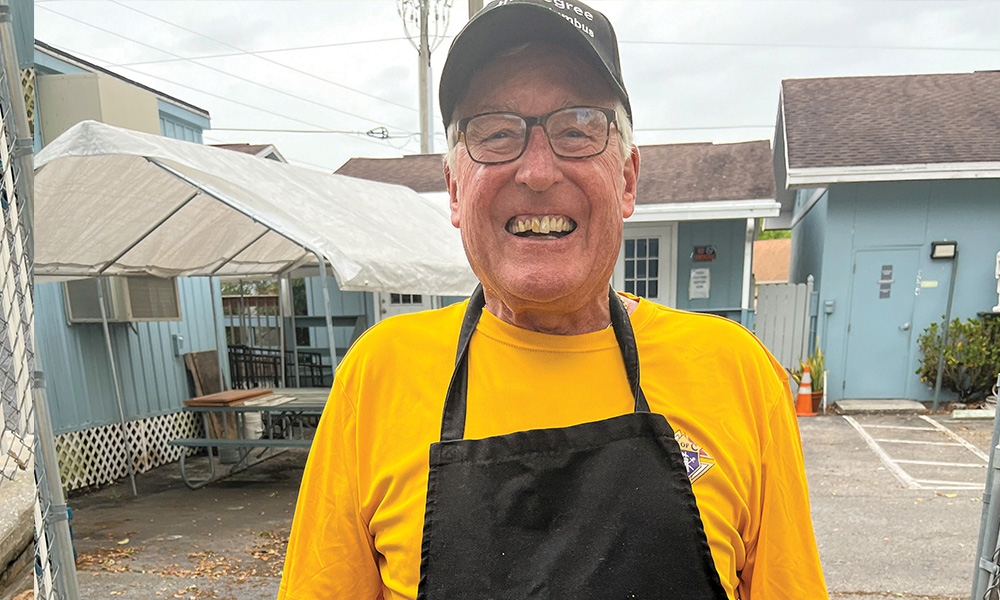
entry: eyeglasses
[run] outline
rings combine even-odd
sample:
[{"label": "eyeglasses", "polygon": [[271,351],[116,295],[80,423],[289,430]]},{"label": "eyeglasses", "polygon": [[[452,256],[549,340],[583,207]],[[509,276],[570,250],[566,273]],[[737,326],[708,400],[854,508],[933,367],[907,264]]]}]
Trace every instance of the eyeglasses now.
[{"label": "eyeglasses", "polygon": [[607,148],[611,124],[615,122],[615,113],[612,109],[584,106],[559,109],[537,117],[523,117],[517,114],[500,112],[485,113],[461,119],[458,123],[458,129],[471,159],[479,164],[500,164],[514,161],[522,155],[527,147],[531,128],[537,124],[543,128],[552,151],[557,157],[581,159],[599,155]]}]

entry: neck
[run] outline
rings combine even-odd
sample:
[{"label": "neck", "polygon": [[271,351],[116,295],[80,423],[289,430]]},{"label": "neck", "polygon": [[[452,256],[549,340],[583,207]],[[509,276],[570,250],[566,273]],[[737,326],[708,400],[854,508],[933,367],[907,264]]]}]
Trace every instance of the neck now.
[{"label": "neck", "polygon": [[[578,335],[602,330],[608,328],[611,322],[610,316],[609,299],[606,294],[600,297],[568,310],[564,303],[555,302],[553,307],[547,304],[511,307],[500,299],[486,292],[485,297],[485,309],[503,321],[520,328],[537,332],[558,335]],[[630,314],[638,303],[620,296]]]}]

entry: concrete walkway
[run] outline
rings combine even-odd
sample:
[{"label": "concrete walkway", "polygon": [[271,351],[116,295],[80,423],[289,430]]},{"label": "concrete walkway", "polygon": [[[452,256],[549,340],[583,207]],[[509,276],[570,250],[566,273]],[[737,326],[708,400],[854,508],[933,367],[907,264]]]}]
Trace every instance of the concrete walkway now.
[{"label": "concrete walkway", "polygon": [[[966,447],[880,442],[891,462],[887,463],[843,416],[800,418],[812,500],[812,513],[831,598],[842,600],[968,600],[981,510],[982,488],[974,489],[977,481],[986,479],[984,467],[932,467],[918,462],[974,463],[980,459]],[[176,465],[168,465],[137,477],[140,497],[134,498],[127,482],[68,500],[73,510],[82,598],[154,599],[159,598],[273,599],[277,593],[283,551],[306,454],[294,450],[220,483],[193,492],[182,485]],[[856,421],[881,439],[904,435],[942,435],[939,431],[891,430],[886,427],[934,428],[916,415],[858,415]],[[989,449],[992,421],[954,421],[943,415],[933,419],[983,452]],[[916,479],[964,478],[966,489],[907,488],[892,467],[893,463]],[[946,460],[923,461],[927,448],[956,453]],[[945,469],[929,476],[922,468]]]}]

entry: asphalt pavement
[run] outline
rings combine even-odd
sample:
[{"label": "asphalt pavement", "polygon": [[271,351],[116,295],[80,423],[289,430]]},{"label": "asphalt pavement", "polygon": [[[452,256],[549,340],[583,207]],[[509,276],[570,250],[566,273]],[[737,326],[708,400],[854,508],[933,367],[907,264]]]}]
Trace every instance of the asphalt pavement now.
[{"label": "asphalt pavement", "polygon": [[[817,540],[831,598],[857,600],[969,600],[986,471],[984,459],[991,443],[992,421],[955,421],[942,414],[931,420],[911,415],[855,415],[849,420],[841,416],[800,418]],[[140,495],[134,498],[127,481],[92,492],[70,494],[81,598],[155,599],[160,598],[272,599],[276,596],[284,550],[306,452],[289,451],[247,471],[197,491],[188,490],[180,480],[177,464],[167,465],[136,477]]]}]

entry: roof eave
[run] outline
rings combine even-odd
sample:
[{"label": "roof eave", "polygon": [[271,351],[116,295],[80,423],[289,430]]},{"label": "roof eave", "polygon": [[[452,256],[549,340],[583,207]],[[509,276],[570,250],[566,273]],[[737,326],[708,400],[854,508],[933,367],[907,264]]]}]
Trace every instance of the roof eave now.
[{"label": "roof eave", "polygon": [[785,186],[789,189],[812,188],[838,183],[931,180],[1000,178],[1000,162],[963,162],[961,163],[934,163],[891,165],[852,166],[801,168],[788,168]]},{"label": "roof eave", "polygon": [[749,199],[747,200],[735,200],[647,204],[637,204],[633,215],[625,221],[629,223],[693,221],[759,218],[772,218],[779,215],[780,205],[773,199]]}]

